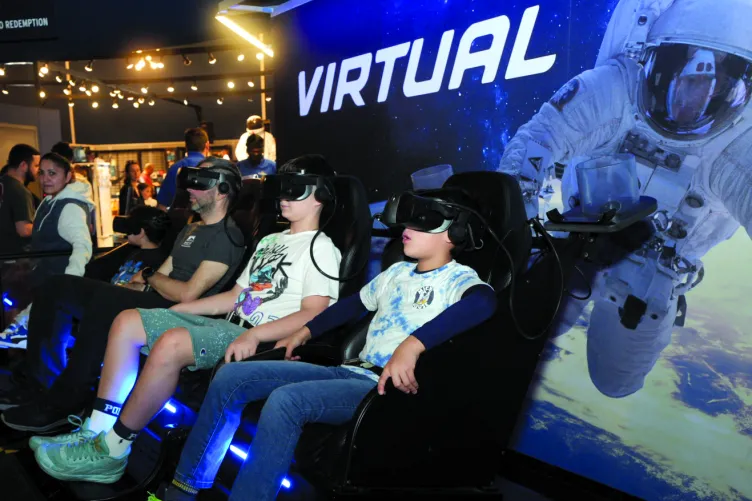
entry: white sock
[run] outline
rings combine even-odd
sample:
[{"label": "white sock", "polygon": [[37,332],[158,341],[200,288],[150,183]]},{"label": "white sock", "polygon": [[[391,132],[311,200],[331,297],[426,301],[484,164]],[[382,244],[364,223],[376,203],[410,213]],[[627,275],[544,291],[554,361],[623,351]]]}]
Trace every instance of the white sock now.
[{"label": "white sock", "polygon": [[119,458],[130,452],[130,445],[132,444],[132,440],[128,440],[120,436],[111,428],[106,434],[104,438],[106,444],[109,450],[109,455],[112,457]]},{"label": "white sock", "polygon": [[98,410],[93,410],[90,420],[89,429],[97,434],[104,431],[111,430],[115,423],[118,417],[105,413]]}]

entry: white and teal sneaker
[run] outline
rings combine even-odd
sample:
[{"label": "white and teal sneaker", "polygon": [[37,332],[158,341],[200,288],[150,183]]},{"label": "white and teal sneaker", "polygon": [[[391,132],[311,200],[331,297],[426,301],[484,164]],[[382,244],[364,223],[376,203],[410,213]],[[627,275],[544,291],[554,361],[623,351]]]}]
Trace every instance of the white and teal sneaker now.
[{"label": "white and teal sneaker", "polygon": [[125,473],[129,451],[118,458],[111,457],[105,439],[105,433],[101,432],[94,439],[81,441],[74,444],[60,445],[46,445],[35,450],[35,459],[43,471],[54,478],[64,481],[79,481],[109,484],[117,482]]},{"label": "white and teal sneaker", "polygon": [[36,451],[40,447],[48,445],[61,445],[74,444],[86,440],[91,440],[96,438],[97,434],[89,429],[90,417],[83,421],[78,415],[70,415],[67,421],[77,428],[70,433],[53,436],[32,436],[29,441],[29,446],[32,451]]}]

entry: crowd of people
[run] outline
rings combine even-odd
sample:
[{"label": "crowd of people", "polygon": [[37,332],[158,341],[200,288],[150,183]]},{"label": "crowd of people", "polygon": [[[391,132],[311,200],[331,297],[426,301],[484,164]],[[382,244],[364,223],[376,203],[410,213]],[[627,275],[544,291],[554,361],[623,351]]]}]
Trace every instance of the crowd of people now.
[{"label": "crowd of people", "polygon": [[[495,293],[472,269],[453,260],[467,246],[448,230],[461,219],[452,216],[434,231],[405,227],[402,238],[406,260],[388,268],[353,296],[339,299],[340,283],[320,270],[340,270],[341,250],[321,230],[322,213],[334,210],[331,178],[336,174],[323,157],[309,154],[289,161],[279,168],[264,157],[265,137],[250,132],[245,142],[247,157],[237,163],[209,155],[209,140],[202,129],[189,129],[184,136],[188,155],[170,168],[154,201],[151,187],[135,162],[125,165],[127,180],[120,195],[121,213],[127,214],[128,252],[107,267],[92,258],[90,187],[75,178],[70,161],[57,152],[43,155],[25,144],[13,148],[0,180],[0,254],[18,254],[25,249],[69,251],[67,255],[39,260],[33,268],[33,301],[25,311],[27,321],[16,321],[0,338],[6,347],[26,348],[24,360],[0,381],[0,408],[3,425],[33,434],[29,442],[39,467],[57,480],[114,483],[124,475],[133,442],[174,393],[182,370],[208,370],[224,362],[210,386],[172,481],[157,495],[164,500],[193,500],[201,489],[210,488],[245,407],[251,401],[266,400],[249,455],[234,484],[230,499],[274,500],[305,422],[340,424],[350,420],[363,397],[375,388],[383,395],[389,378],[398,391],[418,393],[414,370],[421,353],[488,319],[495,311]],[[262,237],[244,264],[246,238],[230,216],[244,179],[275,174],[305,180],[302,194],[280,195],[279,208],[290,229]],[[360,358],[338,367],[322,367],[295,360],[293,349],[364,314],[375,311]],[[182,191],[177,189],[179,168],[204,181],[185,190],[191,207],[201,221],[185,225],[173,242],[165,242],[171,223],[168,211]],[[442,189],[429,194],[434,199],[482,211],[476,200],[460,190]],[[286,349],[285,362],[244,362],[266,341]],[[44,195],[38,207],[26,185],[38,177]],[[76,428],[72,432],[50,436],[69,420]],[[139,374],[139,355],[149,355]]]}]

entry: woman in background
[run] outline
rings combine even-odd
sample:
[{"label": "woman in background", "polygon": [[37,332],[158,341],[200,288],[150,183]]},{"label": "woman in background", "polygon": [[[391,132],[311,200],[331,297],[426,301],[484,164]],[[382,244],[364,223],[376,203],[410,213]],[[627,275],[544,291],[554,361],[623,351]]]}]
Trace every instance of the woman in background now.
[{"label": "woman in background", "polygon": [[139,178],[141,173],[139,163],[133,160],[128,160],[125,166],[125,173],[126,179],[123,187],[121,188],[119,196],[119,215],[126,215],[135,207],[143,204],[143,199],[138,187],[139,183]]}]

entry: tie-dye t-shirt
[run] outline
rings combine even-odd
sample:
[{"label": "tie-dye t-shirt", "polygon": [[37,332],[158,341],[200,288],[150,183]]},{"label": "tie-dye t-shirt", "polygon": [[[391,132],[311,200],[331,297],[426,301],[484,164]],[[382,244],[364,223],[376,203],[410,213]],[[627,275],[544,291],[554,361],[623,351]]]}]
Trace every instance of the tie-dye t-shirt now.
[{"label": "tie-dye t-shirt", "polygon": [[[422,273],[417,271],[415,263],[401,262],[393,265],[374,279],[360,291],[360,298],[366,309],[377,312],[370,324],[364,348],[359,355],[360,359],[381,367],[385,366],[398,346],[412,333],[461,299],[464,293],[473,286],[484,284],[473,269],[453,261],[437,269]],[[374,375],[370,371],[363,374]]]}]

